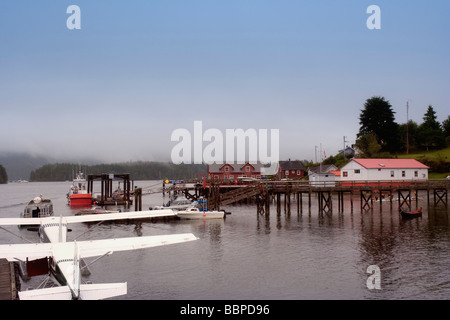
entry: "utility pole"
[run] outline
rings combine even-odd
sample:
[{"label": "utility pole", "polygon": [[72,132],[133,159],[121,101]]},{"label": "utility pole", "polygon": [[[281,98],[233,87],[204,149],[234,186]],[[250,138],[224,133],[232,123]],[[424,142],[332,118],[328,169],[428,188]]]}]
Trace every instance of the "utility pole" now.
[{"label": "utility pole", "polygon": [[346,146],[345,145],[346,139],[345,141],[345,136],[343,136],[343,150],[344,162],[346,157],[345,154]]},{"label": "utility pole", "polygon": [[315,146],[315,163],[317,163],[317,150],[318,146],[316,144]]},{"label": "utility pole", "polygon": [[406,154],[409,154],[409,134],[408,129],[409,123],[408,125],[409,119],[408,120],[409,116],[408,114],[409,110],[409,104],[407,100],[406,109],[407,120],[406,125]]}]

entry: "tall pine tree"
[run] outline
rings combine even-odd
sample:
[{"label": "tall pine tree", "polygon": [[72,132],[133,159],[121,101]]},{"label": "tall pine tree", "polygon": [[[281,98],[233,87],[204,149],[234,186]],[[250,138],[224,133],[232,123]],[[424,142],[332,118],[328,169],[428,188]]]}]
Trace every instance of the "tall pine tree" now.
[{"label": "tall pine tree", "polygon": [[445,147],[446,141],[444,131],[441,126],[441,125],[437,120],[436,113],[431,105],[429,105],[423,119],[424,122],[419,126],[418,135],[419,145],[423,148],[427,150],[432,149],[440,149]]},{"label": "tall pine tree", "polygon": [[365,101],[364,108],[360,114],[360,129],[358,134],[358,138],[373,133],[376,137],[378,142],[381,147],[381,152],[389,152],[394,153],[399,151],[400,144],[399,133],[399,126],[395,121],[394,112],[390,103],[383,97],[373,97]]}]

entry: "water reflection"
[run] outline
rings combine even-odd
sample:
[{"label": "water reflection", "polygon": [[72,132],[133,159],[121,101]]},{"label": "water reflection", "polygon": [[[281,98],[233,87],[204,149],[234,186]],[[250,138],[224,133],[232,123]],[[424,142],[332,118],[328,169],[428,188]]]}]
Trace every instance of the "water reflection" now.
[{"label": "water reflection", "polygon": [[[375,204],[373,209],[351,212],[318,213],[313,206],[311,213],[306,214],[272,210],[272,214],[256,214],[256,229],[258,234],[269,235],[273,230],[296,231],[297,235],[289,233],[290,237],[302,236],[303,244],[298,243],[314,262],[329,264],[336,263],[336,267],[347,268],[336,271],[347,275],[353,273],[353,277],[349,283],[357,284],[355,288],[345,285],[346,289],[358,292],[357,298],[372,299],[447,299],[450,295],[450,242],[449,209],[442,205],[431,206],[418,202],[414,205],[425,205],[422,217],[404,220],[399,213],[398,203]],[[365,270],[372,265],[379,266],[381,273],[381,290],[369,290],[366,286],[366,281],[370,274]],[[328,282],[328,288],[343,286],[339,280]],[[326,296],[336,289],[330,289]],[[345,259],[339,259],[338,255],[342,255]],[[349,298],[356,298],[352,294]],[[324,256],[323,252],[329,254]]]},{"label": "water reflection", "polygon": [[[258,213],[254,204],[235,205],[222,208],[233,213],[222,220],[194,221],[183,221],[102,224],[97,227],[87,224],[74,225],[70,238],[86,232],[82,240],[98,238],[140,236],[191,232],[201,239],[186,244],[160,247],[152,249],[126,253],[116,253],[93,265],[88,279],[96,283],[120,281],[128,281],[128,295],[125,299],[446,299],[450,296],[450,238],[449,209],[441,205],[428,207],[425,200],[419,200],[418,205],[425,207],[421,218],[404,221],[399,214],[397,202],[374,203],[373,209],[362,212],[355,196],[352,211],[350,202],[345,198],[343,213],[335,210],[331,213],[318,213],[317,200],[313,198],[311,210],[298,210],[295,201],[291,201],[291,210],[285,210],[283,205],[278,213],[275,203],[270,205],[270,214]],[[15,217],[24,207],[16,205],[38,192],[51,197],[57,211],[67,215],[74,214],[66,204],[65,194],[68,187],[62,183],[33,183],[22,186],[5,186],[1,195],[0,214],[4,217]],[[381,290],[369,290],[365,284],[369,276],[366,270],[371,265],[379,266],[381,274]],[[160,194],[143,198],[143,208],[162,203]],[[17,239],[4,232],[0,236],[3,243],[16,243]],[[14,230],[29,239],[37,239],[34,233]]]}]

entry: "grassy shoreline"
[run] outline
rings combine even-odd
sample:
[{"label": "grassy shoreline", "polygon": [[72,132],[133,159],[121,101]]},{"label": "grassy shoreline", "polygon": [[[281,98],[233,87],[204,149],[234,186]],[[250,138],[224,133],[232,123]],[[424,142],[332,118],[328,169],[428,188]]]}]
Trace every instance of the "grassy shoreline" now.
[{"label": "grassy shoreline", "polygon": [[[399,154],[398,157],[402,159],[411,158],[415,159],[421,162],[425,162],[428,160],[435,161],[439,161],[450,162],[450,147],[439,150],[428,151],[424,151],[407,154]],[[429,172],[429,179],[439,179],[446,178],[450,173],[450,167],[447,172],[437,173],[439,172]]]}]

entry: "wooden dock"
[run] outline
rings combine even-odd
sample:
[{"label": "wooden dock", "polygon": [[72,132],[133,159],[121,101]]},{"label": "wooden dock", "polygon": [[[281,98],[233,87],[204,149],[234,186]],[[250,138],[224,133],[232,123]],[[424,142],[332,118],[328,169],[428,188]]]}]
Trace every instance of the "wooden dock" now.
[{"label": "wooden dock", "polygon": [[[101,190],[100,194],[97,198],[93,199],[97,205],[102,206],[119,206],[123,205],[128,208],[133,203],[133,199],[131,198],[132,192],[132,183],[130,180],[130,174],[126,173],[120,174],[105,173],[101,174],[88,174],[88,186],[87,191],[90,195],[94,193],[94,180],[100,180],[101,184]],[[113,181],[115,180],[122,181],[122,187],[121,194],[114,196],[113,189]]]},{"label": "wooden dock", "polygon": [[13,262],[9,262],[5,259],[0,259],[0,300],[18,300],[18,293],[20,290],[20,282],[19,275],[18,271]]},{"label": "wooden dock", "polygon": [[387,201],[392,205],[393,201],[398,201],[399,208],[403,206],[411,207],[413,200],[418,201],[418,197],[413,196],[420,191],[426,191],[427,204],[430,205],[432,199],[434,205],[448,205],[448,191],[450,187],[450,181],[443,179],[438,180],[416,181],[369,181],[365,182],[357,181],[340,181],[319,183],[301,180],[277,181],[256,180],[238,184],[234,184],[227,181],[205,181],[201,183],[193,183],[173,186],[173,192],[182,193],[189,199],[195,200],[201,197],[207,198],[209,209],[218,209],[222,206],[245,201],[255,201],[259,213],[268,213],[271,201],[275,201],[279,212],[283,196],[285,209],[290,211],[291,198],[297,201],[298,212],[303,212],[303,196],[307,195],[309,212],[311,209],[312,195],[316,196],[319,212],[333,212],[333,197],[337,196],[339,213],[344,210],[344,196],[349,197],[351,209],[353,212],[353,201],[355,197],[359,198],[361,210],[367,210],[373,208],[373,202],[380,200]]}]

